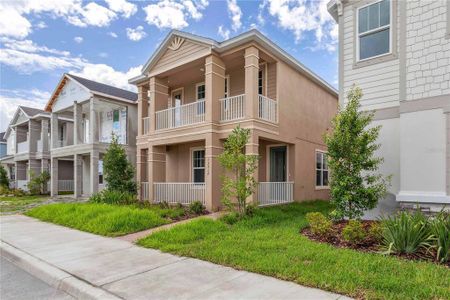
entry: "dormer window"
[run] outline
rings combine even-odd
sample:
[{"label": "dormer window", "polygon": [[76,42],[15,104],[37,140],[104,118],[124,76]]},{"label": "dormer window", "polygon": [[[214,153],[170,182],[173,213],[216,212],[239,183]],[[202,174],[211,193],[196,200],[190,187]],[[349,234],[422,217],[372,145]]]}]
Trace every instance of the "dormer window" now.
[{"label": "dormer window", "polygon": [[392,52],[392,35],[391,0],[383,0],[364,6],[357,8],[357,31],[358,36],[357,41],[357,49],[358,61],[378,57]]}]

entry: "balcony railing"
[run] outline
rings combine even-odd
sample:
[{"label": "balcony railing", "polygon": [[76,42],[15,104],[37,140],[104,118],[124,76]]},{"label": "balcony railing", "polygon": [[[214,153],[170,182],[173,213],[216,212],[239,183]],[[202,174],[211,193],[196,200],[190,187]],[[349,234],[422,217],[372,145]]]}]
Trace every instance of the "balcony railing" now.
[{"label": "balcony railing", "polygon": [[74,180],[58,180],[58,191],[63,191],[67,192],[70,191],[74,191]]},{"label": "balcony railing", "polygon": [[148,134],[150,129],[150,117],[147,117],[143,118],[143,134]]},{"label": "balcony railing", "polygon": [[28,185],[28,180],[17,180],[16,183],[17,183],[16,188],[21,189],[26,191],[28,190],[27,183]]},{"label": "balcony railing", "polygon": [[244,118],[245,114],[245,94],[224,98],[219,100],[220,102],[220,121],[224,122],[229,121],[236,120]]},{"label": "balcony railing", "polygon": [[258,195],[257,193],[258,198],[259,206],[272,205],[288,203],[293,202],[293,192],[294,182],[259,182],[258,187]]},{"label": "balcony railing", "polygon": [[205,100],[198,100],[198,101],[191,103],[159,111],[155,113],[156,121],[156,130],[175,128],[194,124],[204,122],[205,120]]},{"label": "balcony railing", "polygon": [[170,203],[180,203],[184,205],[188,205],[193,202],[198,201],[205,205],[205,190],[206,186],[205,183],[194,183],[190,182],[186,183],[173,182],[169,183],[154,183],[154,202],[157,203],[165,202]]},{"label": "balcony railing", "polygon": [[29,143],[28,141],[24,141],[24,142],[17,143],[17,149],[16,153],[24,153],[29,151]]},{"label": "balcony railing", "polygon": [[262,95],[258,95],[258,106],[259,110],[258,114],[259,118],[270,122],[277,123],[278,121],[278,112],[277,101],[274,100]]},{"label": "balcony railing", "polygon": [[147,182],[141,182],[140,186],[141,190],[141,200],[149,200],[149,183]]}]

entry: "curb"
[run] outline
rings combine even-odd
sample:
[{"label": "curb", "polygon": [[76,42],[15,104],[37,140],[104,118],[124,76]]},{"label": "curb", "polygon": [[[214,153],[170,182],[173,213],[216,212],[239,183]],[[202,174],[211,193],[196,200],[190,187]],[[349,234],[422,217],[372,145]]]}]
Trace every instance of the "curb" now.
[{"label": "curb", "polygon": [[32,256],[2,241],[1,240],[0,247],[1,255],[25,271],[47,283],[47,284],[72,296],[77,299],[122,299],[98,287],[92,285],[43,261]]}]

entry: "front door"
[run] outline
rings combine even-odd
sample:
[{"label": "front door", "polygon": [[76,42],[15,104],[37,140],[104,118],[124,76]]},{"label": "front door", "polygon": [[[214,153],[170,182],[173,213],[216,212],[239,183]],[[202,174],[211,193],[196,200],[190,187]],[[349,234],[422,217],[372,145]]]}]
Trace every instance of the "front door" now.
[{"label": "front door", "polygon": [[174,107],[173,114],[174,112],[174,126],[176,127],[181,125],[181,115],[182,95],[182,90],[177,90],[172,93],[172,107]]},{"label": "front door", "polygon": [[270,148],[270,182],[286,182],[287,176],[287,150],[286,146],[278,146]]}]

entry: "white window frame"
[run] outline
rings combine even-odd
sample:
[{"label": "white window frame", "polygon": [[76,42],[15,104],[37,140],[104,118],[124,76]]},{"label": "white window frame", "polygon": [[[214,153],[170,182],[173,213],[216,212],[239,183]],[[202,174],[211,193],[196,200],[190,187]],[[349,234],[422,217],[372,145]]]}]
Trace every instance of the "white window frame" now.
[{"label": "white window frame", "polygon": [[[367,31],[361,34],[359,32],[359,11],[364,8],[381,2],[384,0],[377,0],[356,8],[356,14],[355,12],[356,22],[355,30],[356,40],[356,62],[362,62],[382,57],[388,55],[392,55],[393,53],[393,0],[390,0],[389,4],[390,4],[389,24],[378,28]],[[366,58],[360,60],[360,37],[375,33],[383,30],[389,27],[389,52]]]},{"label": "white window frame", "polygon": [[[194,147],[190,148],[190,170],[191,168],[190,177],[190,182],[192,183],[199,184],[203,182],[194,182],[194,170],[197,169],[202,169],[204,170],[205,180],[203,183],[205,183],[206,179],[206,151],[204,147]],[[204,161],[204,167],[202,168],[194,168],[193,163],[193,155],[195,151],[203,151],[205,152]]]},{"label": "white window frame", "polygon": [[224,92],[224,98],[226,98],[230,97],[230,75],[225,75],[225,82],[227,83],[226,86],[226,90]]},{"label": "white window frame", "polygon": [[290,177],[289,162],[289,146],[290,145],[281,143],[282,144],[275,144],[267,145],[266,148],[266,181],[269,182],[270,182],[270,156],[271,148],[274,148],[284,146],[286,147],[286,182],[290,182],[291,176]]},{"label": "white window frame", "polygon": [[206,87],[205,82],[200,82],[196,84],[195,87],[195,97],[196,101],[202,100],[206,99],[204,98],[198,98],[198,87],[203,85],[204,87],[205,85],[205,96],[206,98]]},{"label": "white window frame", "polygon": [[[315,187],[317,190],[324,189],[329,189],[329,185],[330,173],[327,163],[327,169],[324,169],[323,167],[324,163],[324,155],[328,156],[328,155],[327,151],[316,149],[315,152],[315,158],[314,160],[315,164],[315,168],[314,177]],[[323,185],[323,172],[326,171],[328,172],[328,185]],[[321,154],[321,164],[322,168],[320,169],[317,168],[317,154]],[[317,175],[317,171],[320,171],[321,173],[321,185],[317,185],[316,177]]]}]

